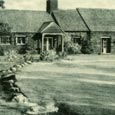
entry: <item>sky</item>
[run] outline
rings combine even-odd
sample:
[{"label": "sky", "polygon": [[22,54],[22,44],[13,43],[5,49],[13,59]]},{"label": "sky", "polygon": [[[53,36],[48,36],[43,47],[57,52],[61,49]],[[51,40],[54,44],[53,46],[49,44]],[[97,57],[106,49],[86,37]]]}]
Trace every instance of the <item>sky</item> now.
[{"label": "sky", "polygon": [[[115,0],[58,0],[59,9],[70,9],[81,8],[79,7],[84,8],[104,8],[115,9]],[[42,11],[46,10],[46,0],[5,0],[5,5],[6,9],[16,9],[31,10],[44,10]]]}]

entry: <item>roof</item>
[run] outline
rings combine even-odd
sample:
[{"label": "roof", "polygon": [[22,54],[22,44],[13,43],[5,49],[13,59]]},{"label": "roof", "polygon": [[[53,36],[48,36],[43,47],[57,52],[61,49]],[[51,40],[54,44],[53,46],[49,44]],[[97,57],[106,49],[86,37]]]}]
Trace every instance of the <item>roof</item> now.
[{"label": "roof", "polygon": [[43,11],[37,11],[21,10],[7,10],[3,9],[5,10],[0,10],[0,24],[1,22],[4,23],[8,23],[11,28],[12,28],[12,32],[37,32],[43,23],[44,22],[48,21],[52,21],[53,20],[52,18],[47,12]]},{"label": "roof", "polygon": [[81,15],[92,32],[93,31],[115,31],[115,10],[105,9],[93,9],[79,8],[78,10]]},{"label": "roof", "polygon": [[62,33],[63,32],[59,26],[54,22],[44,22],[39,30],[39,33]]},{"label": "roof", "polygon": [[76,10],[59,10],[57,11],[53,11],[53,15],[56,21],[59,25],[64,31],[88,31],[88,29],[84,23],[80,16]]}]

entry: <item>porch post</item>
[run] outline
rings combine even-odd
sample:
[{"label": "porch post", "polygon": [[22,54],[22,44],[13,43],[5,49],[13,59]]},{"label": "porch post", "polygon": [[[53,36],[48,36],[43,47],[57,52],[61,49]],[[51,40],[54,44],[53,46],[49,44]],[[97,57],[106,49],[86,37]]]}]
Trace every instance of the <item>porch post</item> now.
[{"label": "porch post", "polygon": [[48,52],[49,48],[49,42],[47,37],[46,42],[46,49]]},{"label": "porch post", "polygon": [[44,50],[44,34],[42,34],[42,53]]},{"label": "porch post", "polygon": [[61,39],[62,43],[62,54],[64,51],[64,43],[63,34],[61,37],[62,41]]}]

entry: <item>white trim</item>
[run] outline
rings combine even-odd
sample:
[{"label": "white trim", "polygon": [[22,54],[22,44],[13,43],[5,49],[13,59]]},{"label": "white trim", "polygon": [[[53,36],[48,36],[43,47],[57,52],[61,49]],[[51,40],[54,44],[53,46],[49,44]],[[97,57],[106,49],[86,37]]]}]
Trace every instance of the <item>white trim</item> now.
[{"label": "white trim", "polygon": [[7,44],[0,43],[0,45],[12,45],[9,43],[5,43]]},{"label": "white trim", "polygon": [[112,37],[108,36],[102,36],[101,39],[105,38],[110,39]]},{"label": "white trim", "polygon": [[64,31],[54,22],[50,22],[50,24],[40,32],[42,33],[47,29],[51,26],[49,25],[52,25],[54,23],[58,29],[60,29],[64,34]]},{"label": "white trim", "polygon": [[63,35],[63,33],[44,33],[44,35]]},{"label": "white trim", "polygon": [[44,30],[45,31],[48,27],[49,29],[49,26],[53,23],[51,22],[50,21],[49,25],[42,30],[41,32],[42,34]]},{"label": "white trim", "polygon": [[[22,39],[20,44],[19,42],[18,44],[18,39],[22,38],[23,39],[24,38],[26,40],[26,37],[24,36],[20,36],[22,35],[18,36],[15,37],[16,41],[16,45],[24,45],[26,44],[22,42]],[[26,42],[26,41],[25,41],[25,42]]]}]

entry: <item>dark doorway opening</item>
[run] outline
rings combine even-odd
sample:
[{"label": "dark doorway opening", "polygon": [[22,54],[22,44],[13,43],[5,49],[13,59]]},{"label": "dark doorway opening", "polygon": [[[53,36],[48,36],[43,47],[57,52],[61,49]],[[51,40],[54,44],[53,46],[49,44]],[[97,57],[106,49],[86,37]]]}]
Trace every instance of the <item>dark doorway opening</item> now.
[{"label": "dark doorway opening", "polygon": [[103,37],[102,40],[102,52],[103,54],[110,53],[111,53],[111,37]]}]

